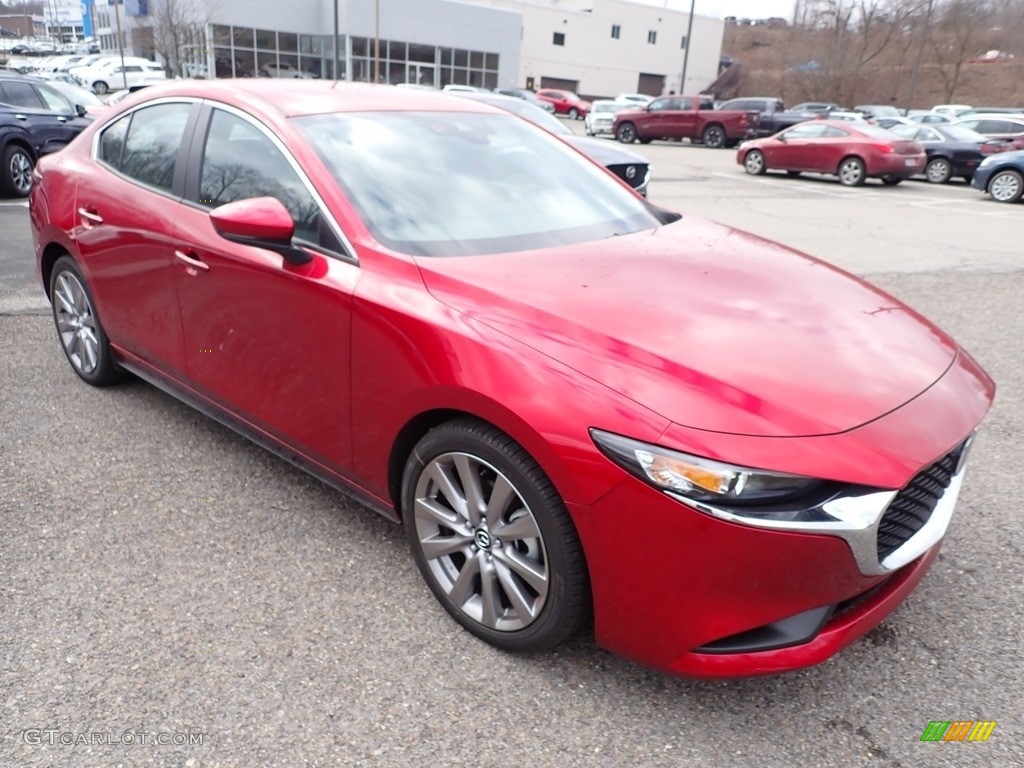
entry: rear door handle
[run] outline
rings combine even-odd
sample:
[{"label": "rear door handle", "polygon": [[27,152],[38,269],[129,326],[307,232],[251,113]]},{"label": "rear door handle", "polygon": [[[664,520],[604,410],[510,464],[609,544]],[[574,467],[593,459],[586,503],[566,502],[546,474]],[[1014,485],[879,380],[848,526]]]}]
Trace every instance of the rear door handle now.
[{"label": "rear door handle", "polygon": [[84,221],[88,222],[88,226],[103,225],[103,219],[99,214],[92,210],[80,206],[77,211]]},{"label": "rear door handle", "polygon": [[180,262],[193,269],[197,270],[208,271],[209,269],[209,265],[202,261],[192,257],[180,250],[176,249],[174,252],[175,258]]},{"label": "rear door handle", "polygon": [[22,120],[23,121],[28,120],[28,116],[24,114],[15,114],[15,118],[18,120]]}]

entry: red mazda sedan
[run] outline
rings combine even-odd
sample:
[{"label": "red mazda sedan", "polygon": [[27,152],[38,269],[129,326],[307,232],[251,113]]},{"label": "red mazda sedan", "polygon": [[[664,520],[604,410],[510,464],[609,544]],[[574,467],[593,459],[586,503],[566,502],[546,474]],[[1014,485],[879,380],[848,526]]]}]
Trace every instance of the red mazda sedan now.
[{"label": "red mazda sedan", "polygon": [[994,383],[950,337],[882,291],[808,256],[728,228],[656,208],[557,138],[513,115],[475,101],[379,86],[242,80],[171,84],[135,95],[88,128],[69,148],[40,162],[30,200],[39,277],[51,301],[59,343],[77,376],[103,386],[130,372],[205,412],[404,526],[419,570],[441,605],[467,630],[504,650],[551,648],[593,619],[600,645],[663,670],[695,676],[742,676],[790,670],[823,661],[875,626],[908,595],[934,561],[960,491],[971,440],[993,397]]},{"label": "red mazda sedan", "polygon": [[584,119],[591,109],[591,102],[581,99],[575,92],[556,89],[541,89],[536,92],[537,98],[553,105],[556,114],[566,115],[571,119]]},{"label": "red mazda sedan", "polygon": [[814,120],[793,126],[770,137],[745,142],[738,148],[737,161],[749,174],[760,175],[769,170],[783,170],[794,176],[807,172],[837,175],[841,184],[848,186],[860,186],[870,177],[879,177],[884,185],[893,186],[923,171],[927,160],[925,149],[917,142],[899,138],[887,130],[868,123],[828,120]]}]

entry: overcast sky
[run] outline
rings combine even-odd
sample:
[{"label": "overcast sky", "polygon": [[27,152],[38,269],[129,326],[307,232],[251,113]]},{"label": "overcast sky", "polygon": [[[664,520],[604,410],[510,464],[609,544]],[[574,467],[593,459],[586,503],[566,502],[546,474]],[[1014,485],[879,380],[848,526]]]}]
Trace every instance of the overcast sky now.
[{"label": "overcast sky", "polygon": [[[765,18],[773,16],[780,16],[791,20],[794,6],[794,0],[696,0],[695,12],[700,15],[720,17],[731,16],[754,18]],[[635,0],[646,4],[672,8],[670,9],[689,11],[691,0]]]}]

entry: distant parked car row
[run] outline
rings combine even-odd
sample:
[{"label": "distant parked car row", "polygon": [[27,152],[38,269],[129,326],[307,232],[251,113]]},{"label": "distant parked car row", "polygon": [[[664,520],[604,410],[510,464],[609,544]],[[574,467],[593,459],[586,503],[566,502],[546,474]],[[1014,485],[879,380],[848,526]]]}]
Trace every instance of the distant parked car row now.
[{"label": "distant parked car row", "polygon": [[771,170],[785,171],[792,178],[806,172],[835,175],[844,186],[861,186],[870,178],[879,178],[886,186],[894,186],[913,176],[923,174],[931,183],[945,183],[955,176],[961,177],[999,202],[1018,202],[1024,194],[1024,151],[1005,151],[1007,142],[989,138],[960,125],[899,125],[886,129],[863,120],[851,121],[816,119],[799,124],[771,136],[744,142],[737,151],[737,161],[750,175],[762,175]]}]

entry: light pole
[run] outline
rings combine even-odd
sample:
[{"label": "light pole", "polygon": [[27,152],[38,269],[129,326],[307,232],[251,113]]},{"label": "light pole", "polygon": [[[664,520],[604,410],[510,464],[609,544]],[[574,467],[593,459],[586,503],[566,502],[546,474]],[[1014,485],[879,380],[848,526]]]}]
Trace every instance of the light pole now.
[{"label": "light pole", "polygon": [[336,82],[340,79],[338,70],[339,68],[339,42],[340,38],[339,29],[339,0],[334,0],[333,31],[333,48],[332,77]]},{"label": "light pole", "polygon": [[114,0],[115,14],[118,43],[121,65],[121,70],[123,82],[123,89],[128,90],[124,59],[124,41],[122,32],[121,19],[119,9],[123,0]]},{"label": "light pole", "polygon": [[690,10],[688,20],[686,40],[686,45],[684,51],[684,57],[679,89],[679,94],[683,95],[685,91],[685,81],[688,65],[689,53],[692,41],[693,18],[694,14],[696,0],[691,0]]}]

